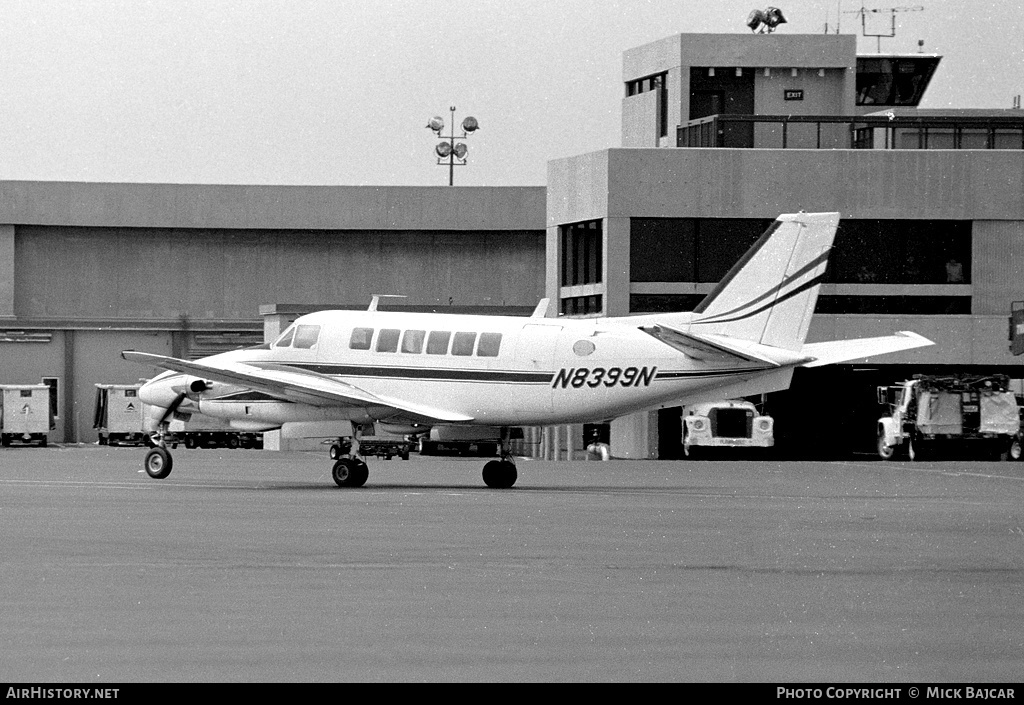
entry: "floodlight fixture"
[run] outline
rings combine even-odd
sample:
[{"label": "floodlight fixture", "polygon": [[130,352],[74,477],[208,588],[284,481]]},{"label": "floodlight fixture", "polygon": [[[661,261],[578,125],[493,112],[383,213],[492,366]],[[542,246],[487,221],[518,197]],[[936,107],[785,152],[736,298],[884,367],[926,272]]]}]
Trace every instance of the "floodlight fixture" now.
[{"label": "floodlight fixture", "polygon": [[749,13],[746,22],[747,26],[755,33],[772,33],[779,24],[788,23],[781,10],[777,7],[769,6],[764,11],[755,9]]},{"label": "floodlight fixture", "polygon": [[449,169],[449,185],[454,185],[454,166],[458,165],[462,166],[466,165],[466,157],[469,149],[465,143],[455,141],[459,139],[465,139],[481,128],[476,117],[468,116],[461,122],[462,136],[455,135],[455,113],[456,107],[450,107],[452,128],[450,135],[441,134],[445,127],[445,120],[439,116],[435,116],[428,122],[427,127],[434,131],[437,136],[443,140],[435,146],[435,153],[437,157],[437,165],[447,165]]}]

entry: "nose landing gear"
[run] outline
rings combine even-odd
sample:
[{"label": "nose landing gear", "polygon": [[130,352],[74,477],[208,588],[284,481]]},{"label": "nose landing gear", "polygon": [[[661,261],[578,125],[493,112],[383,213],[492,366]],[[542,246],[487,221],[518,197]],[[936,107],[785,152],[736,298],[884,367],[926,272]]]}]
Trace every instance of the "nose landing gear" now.
[{"label": "nose landing gear", "polygon": [[518,476],[516,465],[511,450],[510,429],[504,427],[501,432],[501,445],[500,460],[493,460],[485,464],[482,475],[485,483],[488,487],[498,489],[508,489],[514,485]]}]

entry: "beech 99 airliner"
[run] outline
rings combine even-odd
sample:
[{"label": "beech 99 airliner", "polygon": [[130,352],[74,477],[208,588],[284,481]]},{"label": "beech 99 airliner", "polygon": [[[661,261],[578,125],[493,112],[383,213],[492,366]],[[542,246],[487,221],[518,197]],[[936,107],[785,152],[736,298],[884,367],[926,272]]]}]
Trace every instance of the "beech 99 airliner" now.
[{"label": "beech 99 airliner", "polygon": [[519,476],[509,447],[512,427],[607,421],[642,410],[787,390],[796,367],[813,367],[931,345],[925,337],[906,331],[883,337],[804,344],[839,221],[839,213],[801,213],[781,215],[693,312],[574,319],[545,317],[546,299],[530,317],[408,313],[377,311],[377,299],[364,311],[322,311],[300,317],[273,342],[192,361],[133,351],[122,352],[124,358],[167,370],[141,387],[139,397],[152,407],[155,446],[146,456],[145,469],[152,478],[167,478],[173,463],[165,441],[171,419],[196,412],[225,420],[241,431],[267,431],[295,422],[350,422],[353,439],[350,451],[333,462],[332,477],[339,487],[362,487],[369,470],[358,449],[363,427],[373,424],[393,433],[421,433],[433,427],[469,426],[475,438],[500,441],[500,458],[486,463],[482,476],[487,487],[510,488]]}]

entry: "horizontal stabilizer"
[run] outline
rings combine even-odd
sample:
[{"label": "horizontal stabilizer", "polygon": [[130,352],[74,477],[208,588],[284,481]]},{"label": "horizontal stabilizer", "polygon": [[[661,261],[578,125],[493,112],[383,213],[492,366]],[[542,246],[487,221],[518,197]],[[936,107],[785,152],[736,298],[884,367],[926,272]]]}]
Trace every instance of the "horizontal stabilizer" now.
[{"label": "horizontal stabilizer", "polygon": [[689,357],[703,362],[765,368],[798,365],[809,361],[807,356],[787,350],[759,344],[752,341],[734,338],[724,335],[687,333],[662,323],[640,329]]},{"label": "horizontal stabilizer", "polygon": [[805,344],[801,351],[803,355],[813,358],[812,362],[805,363],[803,367],[816,367],[831,364],[862,359],[874,356],[934,345],[933,341],[911,331],[900,331],[893,335],[879,337]]},{"label": "horizontal stabilizer", "polygon": [[774,361],[704,336],[687,333],[663,324],[640,328],[645,332],[691,358],[707,362],[750,364],[779,366]]}]

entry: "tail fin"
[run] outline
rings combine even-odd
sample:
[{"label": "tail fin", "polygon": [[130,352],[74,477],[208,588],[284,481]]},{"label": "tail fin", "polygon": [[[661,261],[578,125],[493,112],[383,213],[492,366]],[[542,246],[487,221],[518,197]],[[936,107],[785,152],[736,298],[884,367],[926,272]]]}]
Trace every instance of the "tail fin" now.
[{"label": "tail fin", "polygon": [[782,214],[692,313],[690,332],[697,334],[719,334],[796,352],[802,348],[815,306],[820,285],[824,278],[829,254],[839,222],[839,213],[806,213]]}]

